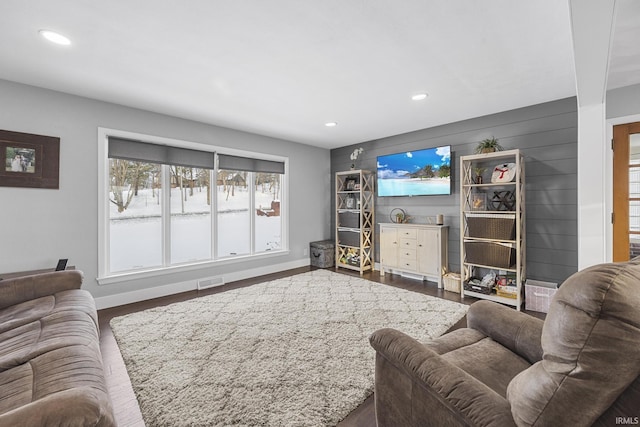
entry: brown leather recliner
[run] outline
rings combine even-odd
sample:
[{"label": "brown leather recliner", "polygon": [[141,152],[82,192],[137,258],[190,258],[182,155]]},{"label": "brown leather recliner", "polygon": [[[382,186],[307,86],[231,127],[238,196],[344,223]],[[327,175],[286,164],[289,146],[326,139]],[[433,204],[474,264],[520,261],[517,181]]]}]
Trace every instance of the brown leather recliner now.
[{"label": "brown leather recliner", "polygon": [[369,340],[376,350],[375,405],[378,427],[393,426],[610,426],[640,423],[640,258],[630,262],[597,265],[578,272],[566,280],[553,298],[545,321],[489,301],[478,301],[469,308],[466,328],[456,330],[423,344],[397,330],[383,329],[375,332]]}]

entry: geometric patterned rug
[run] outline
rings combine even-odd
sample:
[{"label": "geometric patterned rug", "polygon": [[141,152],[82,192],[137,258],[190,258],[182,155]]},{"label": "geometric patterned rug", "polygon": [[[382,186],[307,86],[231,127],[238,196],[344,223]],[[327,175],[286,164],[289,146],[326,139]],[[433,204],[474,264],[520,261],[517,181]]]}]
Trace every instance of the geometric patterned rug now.
[{"label": "geometric patterned rug", "polygon": [[391,327],[402,331],[423,342],[441,335],[466,314],[468,306],[366,280],[358,277],[321,269],[111,319],[111,325],[122,354],[147,427],[162,426],[227,426],[231,425],[302,426],[334,426],[373,393],[375,353],[367,339],[377,329]]}]

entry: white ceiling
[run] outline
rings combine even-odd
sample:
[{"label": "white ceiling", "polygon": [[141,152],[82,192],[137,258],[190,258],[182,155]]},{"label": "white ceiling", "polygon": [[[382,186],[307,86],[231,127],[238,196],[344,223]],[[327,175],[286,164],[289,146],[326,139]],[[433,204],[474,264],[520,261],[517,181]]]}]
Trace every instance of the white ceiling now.
[{"label": "white ceiling", "polygon": [[607,87],[609,90],[640,83],[640,1],[634,0],[617,0],[616,4],[617,6],[613,38],[611,49]]},{"label": "white ceiling", "polygon": [[[0,5],[0,78],[208,123],[328,148],[338,147],[576,95],[576,89],[568,1],[458,0],[232,0],[124,0],[94,1],[62,0],[1,0]],[[614,43],[609,88],[640,83],[638,44],[639,1],[617,0],[627,8],[619,21],[621,42]],[[38,36],[38,29],[56,30],[73,40],[71,47],[53,46]],[[411,101],[411,95],[426,91],[430,96],[422,102]],[[331,120],[339,123],[334,129],[323,126]]]}]

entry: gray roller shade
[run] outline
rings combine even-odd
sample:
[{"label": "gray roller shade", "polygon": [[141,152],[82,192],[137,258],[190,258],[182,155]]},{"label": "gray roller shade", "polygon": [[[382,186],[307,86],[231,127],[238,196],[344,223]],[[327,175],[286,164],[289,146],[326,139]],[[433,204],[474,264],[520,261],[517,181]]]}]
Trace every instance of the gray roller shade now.
[{"label": "gray roller shade", "polygon": [[273,173],[284,174],[285,171],[284,166],[284,162],[280,162],[267,160],[219,154],[218,157],[218,169],[231,170],[267,173]]},{"label": "gray roller shade", "polygon": [[134,161],[163,164],[198,168],[213,169],[215,165],[214,159],[215,157],[215,152],[202,151],[149,143],[138,141],[114,137],[108,137],[108,157]]}]

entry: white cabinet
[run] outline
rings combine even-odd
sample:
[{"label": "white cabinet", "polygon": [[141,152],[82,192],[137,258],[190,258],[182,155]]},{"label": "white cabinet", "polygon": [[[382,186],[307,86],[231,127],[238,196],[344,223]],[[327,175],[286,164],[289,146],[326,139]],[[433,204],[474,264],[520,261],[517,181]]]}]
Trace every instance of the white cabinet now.
[{"label": "white cabinet", "polygon": [[[418,271],[426,272],[429,274],[439,274],[439,279],[444,272],[442,271],[448,267],[446,252],[444,257],[441,255],[443,234],[440,230],[434,229],[418,229],[418,236],[417,241],[419,242],[417,250]],[[445,232],[444,241],[445,249],[449,232]]]},{"label": "white cabinet", "polygon": [[408,273],[412,275],[422,276],[423,280],[428,278],[438,283],[438,287],[442,289],[442,274],[448,269],[448,227],[440,225],[414,224],[402,224],[380,223],[380,272],[382,276],[386,272],[397,273]]},{"label": "white cabinet", "polygon": [[380,223],[380,256],[381,274],[384,274],[384,270],[381,266],[385,265],[389,267],[398,267],[398,254],[399,240],[397,236],[398,232],[397,228],[386,226]]}]

